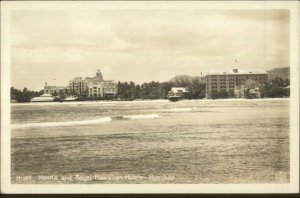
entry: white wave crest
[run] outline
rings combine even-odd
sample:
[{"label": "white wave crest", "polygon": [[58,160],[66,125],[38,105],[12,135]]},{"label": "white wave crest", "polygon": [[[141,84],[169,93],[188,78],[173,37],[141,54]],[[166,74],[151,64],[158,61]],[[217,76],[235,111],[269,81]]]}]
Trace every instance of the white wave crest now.
[{"label": "white wave crest", "polygon": [[84,125],[93,124],[97,124],[107,122],[109,122],[113,119],[110,117],[103,117],[103,118],[91,120],[74,121],[58,122],[50,122],[34,123],[20,124],[16,124],[12,125],[12,128],[16,129],[17,128],[22,128],[39,127],[49,127],[66,126]]},{"label": "white wave crest", "polygon": [[192,111],[198,109],[195,107],[191,108],[179,108],[165,109],[162,111],[169,112],[181,112]]},{"label": "white wave crest", "polygon": [[159,115],[155,114],[142,114],[138,115],[133,115],[121,116],[127,119],[150,119],[159,118]]}]

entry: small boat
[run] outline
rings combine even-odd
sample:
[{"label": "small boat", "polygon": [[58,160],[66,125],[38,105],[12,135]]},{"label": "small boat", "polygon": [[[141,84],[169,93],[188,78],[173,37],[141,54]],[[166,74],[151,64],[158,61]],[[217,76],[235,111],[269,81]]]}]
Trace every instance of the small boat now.
[{"label": "small boat", "polygon": [[44,94],[38,97],[35,97],[30,100],[32,102],[53,102],[54,100],[54,98],[49,94]]},{"label": "small boat", "polygon": [[170,101],[175,102],[182,99],[182,97],[180,96],[168,96],[168,98]]},{"label": "small boat", "polygon": [[189,92],[188,91],[186,88],[182,87],[172,87],[168,94],[168,99],[173,102],[175,102],[184,98],[185,94]]},{"label": "small boat", "polygon": [[75,101],[79,99],[76,97],[71,96],[66,98],[65,97],[64,101]]}]

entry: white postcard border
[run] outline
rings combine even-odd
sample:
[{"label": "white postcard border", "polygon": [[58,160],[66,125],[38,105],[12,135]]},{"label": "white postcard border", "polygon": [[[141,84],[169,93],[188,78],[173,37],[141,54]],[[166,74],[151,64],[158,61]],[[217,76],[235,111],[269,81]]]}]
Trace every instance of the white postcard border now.
[{"label": "white postcard border", "polygon": [[[4,193],[102,193],[294,193],[299,192],[299,1],[237,1],[233,2],[217,1],[210,2],[198,1],[176,1],[172,2],[160,1],[97,1],[56,1],[52,2],[48,1],[28,1],[22,2],[18,1],[14,2],[6,1],[1,3],[1,133],[1,192]],[[50,184],[10,184],[10,177],[10,111],[10,29],[10,15],[11,11],[16,10],[95,10],[99,9],[290,9],[290,58],[291,80],[290,117],[290,184],[88,184]]]}]

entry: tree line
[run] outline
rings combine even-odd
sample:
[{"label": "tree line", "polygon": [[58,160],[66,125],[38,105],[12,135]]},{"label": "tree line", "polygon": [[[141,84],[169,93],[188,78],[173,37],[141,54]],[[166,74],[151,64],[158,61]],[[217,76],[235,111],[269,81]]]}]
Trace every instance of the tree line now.
[{"label": "tree line", "polygon": [[194,82],[187,83],[183,83],[161,82],[163,83],[153,81],[148,83],[138,84],[133,83],[135,82],[121,82],[119,81],[117,85],[118,89],[118,97],[121,99],[133,100],[136,99],[166,99],[168,96],[168,94],[172,87],[186,87],[189,92],[185,95],[185,98],[190,99],[200,99],[205,97],[205,84],[196,83]]},{"label": "tree line", "polygon": [[[129,82],[122,82],[118,81],[117,86],[118,92],[115,99],[125,100],[146,99],[167,99],[168,94],[172,87],[185,87],[189,91],[185,95],[185,99],[201,99],[205,98],[206,86],[205,84],[198,81],[169,82],[161,82],[153,81],[146,83],[141,84],[137,84],[131,81]],[[277,77],[275,78],[259,88],[261,93],[261,97],[289,97],[290,93],[290,89],[285,87],[290,86],[290,80]],[[43,94],[43,90],[39,91],[31,91],[24,87],[23,90],[19,90],[11,86],[11,100],[14,100],[18,102],[29,102],[33,97],[37,97]],[[89,100],[87,91],[80,94],[77,94],[68,89],[64,91],[54,92],[53,96],[63,99],[71,95],[75,95],[79,97],[80,100]],[[234,97],[234,93],[232,92],[221,91],[223,92],[219,92],[213,93],[213,98],[229,98]]]},{"label": "tree line", "polygon": [[281,77],[277,77],[267,83],[262,87],[260,88],[261,96],[261,97],[276,98],[289,97],[290,95],[290,88],[287,87],[290,86],[290,81],[288,78],[284,79],[280,78]]},{"label": "tree line", "polygon": [[19,90],[13,87],[12,86],[10,92],[11,96],[11,100],[19,102],[29,102],[32,98],[37,97],[43,94],[43,90],[39,91],[31,91],[26,88],[23,88],[23,90]]}]

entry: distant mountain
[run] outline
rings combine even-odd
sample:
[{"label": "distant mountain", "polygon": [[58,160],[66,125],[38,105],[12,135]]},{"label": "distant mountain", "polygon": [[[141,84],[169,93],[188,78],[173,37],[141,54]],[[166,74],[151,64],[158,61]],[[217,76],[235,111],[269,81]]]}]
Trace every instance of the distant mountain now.
[{"label": "distant mountain", "polygon": [[267,71],[269,75],[268,76],[269,79],[271,80],[277,77],[279,77],[285,79],[287,78],[290,79],[290,67],[284,67],[280,68],[275,68],[271,70]]},{"label": "distant mountain", "polygon": [[195,83],[196,84],[200,84],[205,83],[205,79],[204,77],[196,76],[182,75],[178,75],[169,80],[169,82],[176,85],[183,85]]}]

